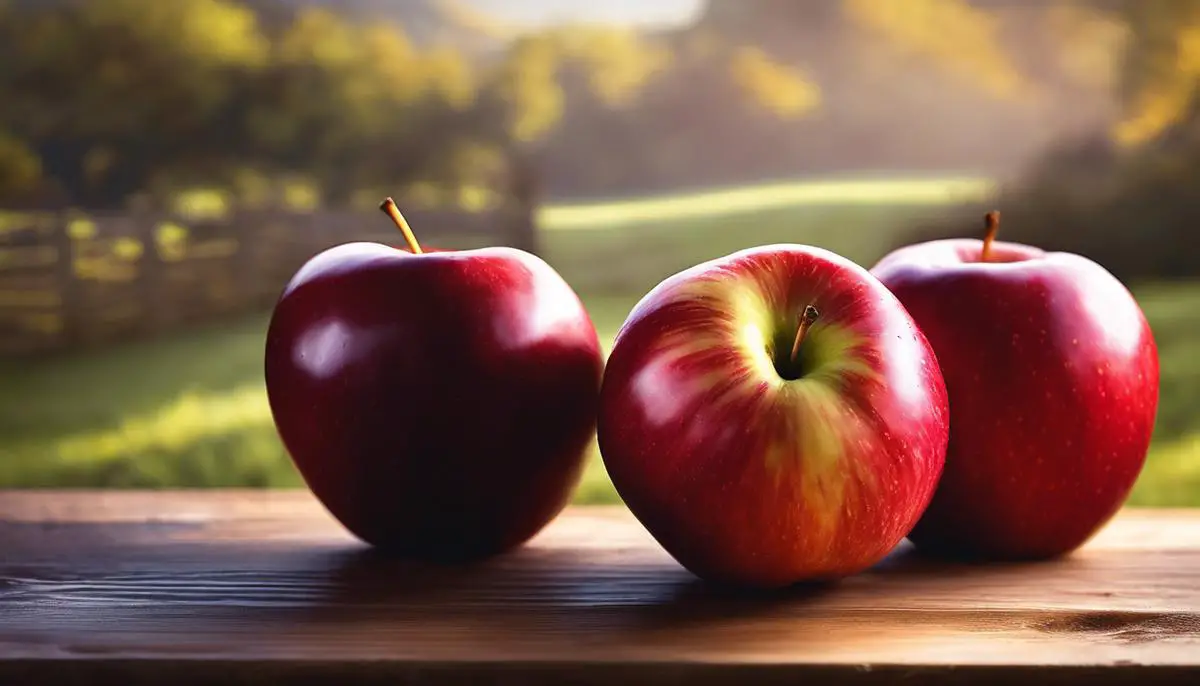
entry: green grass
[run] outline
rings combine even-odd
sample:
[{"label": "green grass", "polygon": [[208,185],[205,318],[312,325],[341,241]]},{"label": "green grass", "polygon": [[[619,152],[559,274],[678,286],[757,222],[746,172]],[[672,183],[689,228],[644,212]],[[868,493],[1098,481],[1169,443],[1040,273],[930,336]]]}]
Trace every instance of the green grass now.
[{"label": "green grass", "polygon": [[793,209],[804,206],[940,206],[988,194],[994,191],[993,182],[985,177],[883,178],[885,179],[857,178],[768,183],[630,200],[625,199],[609,202],[552,205],[544,209],[539,217],[542,224],[555,230],[582,229],[663,222],[681,223],[714,216],[735,214],[750,215],[777,209]]},{"label": "green grass", "polygon": [[[175,486],[298,486],[301,482],[274,434],[262,384],[262,350],[265,314],[216,327],[30,364],[0,364],[0,486],[170,487]],[[905,182],[892,185],[876,184],[877,199],[825,184],[826,200],[807,183],[788,191],[773,186],[746,209],[724,192],[694,197],[681,205],[670,199],[551,208],[543,215],[545,255],[579,291],[607,344],[640,294],[663,278],[694,263],[754,245],[779,242],[814,243],[868,265],[888,247],[898,231],[939,207],[932,198],[953,199],[963,190],[960,184],[938,197],[928,186],[906,197]],[[1194,353],[1200,345],[1200,288],[1200,284],[1136,289],[1158,337],[1163,367],[1163,401],[1155,448],[1133,501],[1145,505],[1200,505],[1200,388],[1200,365]],[[576,497],[580,503],[612,502],[616,499],[594,449],[590,466]]]}]

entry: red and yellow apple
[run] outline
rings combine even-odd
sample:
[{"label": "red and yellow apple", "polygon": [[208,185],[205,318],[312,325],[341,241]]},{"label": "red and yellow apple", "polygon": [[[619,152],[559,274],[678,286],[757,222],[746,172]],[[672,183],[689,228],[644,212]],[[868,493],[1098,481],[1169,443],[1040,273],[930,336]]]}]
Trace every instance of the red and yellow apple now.
[{"label": "red and yellow apple", "polygon": [[290,281],[274,309],[266,340],[265,373],[269,401],[278,433],[311,491],[350,532],[371,544],[411,557],[462,560],[484,557],[513,548],[534,535],[564,507],[578,481],[594,431],[603,362],[596,330],[576,294],[550,266],[532,254],[509,248],[423,252],[390,199],[384,206],[407,236],[410,252],[370,242],[341,245],[313,257]]},{"label": "red and yellow apple", "polygon": [[904,247],[883,258],[872,270],[905,305],[936,351],[950,398],[950,440],[945,471],[931,505],[909,538],[918,548],[942,555],[983,559],[1032,559],[1058,556],[1080,547],[1116,513],[1132,489],[1145,460],[1155,420],[1158,399],[1159,369],[1155,343],[1148,323],[1131,293],[1105,268],[1081,256],[995,240],[1000,215],[988,213],[985,239],[938,240]]},{"label": "red and yellow apple", "polygon": [[780,245],[746,250],[690,268],[663,281],[636,305],[616,337],[604,377],[598,426],[599,445],[609,474],[623,501],[668,553],[698,576],[718,583],[767,588],[846,576],[872,566],[904,538],[928,504],[941,473],[948,437],[948,411],[945,387],[931,348],[900,302],[865,269],[831,252],[806,246]]}]

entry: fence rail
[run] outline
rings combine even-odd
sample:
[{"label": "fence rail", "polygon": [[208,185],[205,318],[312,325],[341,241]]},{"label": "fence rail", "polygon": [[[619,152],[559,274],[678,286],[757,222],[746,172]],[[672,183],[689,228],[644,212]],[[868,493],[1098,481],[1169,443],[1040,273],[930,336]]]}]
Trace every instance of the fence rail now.
[{"label": "fence rail", "polygon": [[[340,243],[364,239],[402,246],[402,237],[381,214],[353,211],[238,210],[215,220],[190,220],[166,214],[87,214],[45,213],[8,216],[0,229],[0,356],[22,356],[159,333],[186,325],[264,309],[272,303],[295,270],[313,254]],[[481,244],[509,245],[535,251],[531,208],[506,206],[484,212],[452,210],[417,210],[405,212],[425,244],[456,249]]]}]

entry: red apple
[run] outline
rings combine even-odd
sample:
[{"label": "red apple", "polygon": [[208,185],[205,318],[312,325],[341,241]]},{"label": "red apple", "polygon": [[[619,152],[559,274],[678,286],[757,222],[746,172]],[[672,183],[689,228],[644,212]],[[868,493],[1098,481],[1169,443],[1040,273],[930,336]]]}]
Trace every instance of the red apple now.
[{"label": "red apple", "polygon": [[1157,410],[1159,372],[1156,346],[1145,317],[1129,291],[1099,264],[1074,254],[1048,252],[1026,245],[993,241],[1000,216],[990,212],[986,240],[940,240],[904,247],[883,258],[872,270],[906,306],[933,346],[946,379],[951,411],[951,436],[945,472],[932,503],[910,538],[920,548],[943,555],[989,559],[1035,559],[1063,555],[1081,546],[1115,514],[1127,497],[1144,463]]},{"label": "red apple", "polygon": [[412,253],[375,243],[349,243],[318,254],[296,273],[275,307],[266,341],[265,373],[269,402],[279,435],[312,492],[349,531],[370,544],[416,558],[468,560],[507,551],[532,537],[563,509],[579,479],[594,430],[603,360],[597,333],[577,295],[553,269],[534,255],[507,247],[423,253],[390,200],[384,205],[411,240]]},{"label": "red apple", "polygon": [[668,552],[697,576],[720,583],[765,588],[843,577],[875,564],[903,539],[927,505],[941,472],[948,436],[948,411],[944,384],[932,350],[899,301],[866,270],[828,250],[784,244],[746,250],[690,268],[665,280],[638,302],[617,336],[604,377],[598,426],[600,448],[609,475],[628,507]]}]

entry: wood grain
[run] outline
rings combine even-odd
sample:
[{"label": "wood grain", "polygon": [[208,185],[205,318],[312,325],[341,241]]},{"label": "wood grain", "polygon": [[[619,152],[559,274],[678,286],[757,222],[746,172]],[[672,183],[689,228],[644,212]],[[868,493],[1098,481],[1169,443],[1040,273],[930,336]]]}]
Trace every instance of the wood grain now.
[{"label": "wood grain", "polygon": [[104,674],[117,682],[240,683],[395,683],[786,683],[837,681],[851,683],[1200,683],[1200,512],[1126,511],[1082,551],[1055,562],[993,566],[951,565],[924,560],[904,545],[871,572],[830,586],[751,596],[705,586],[675,564],[622,508],[570,509],[530,544],[513,554],[468,568],[431,568],[378,557],[349,537],[306,492],[0,492],[0,683],[92,682]]}]

